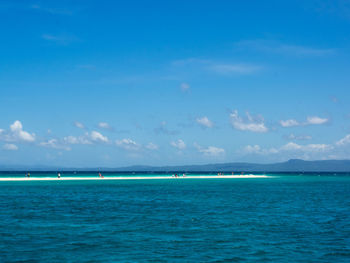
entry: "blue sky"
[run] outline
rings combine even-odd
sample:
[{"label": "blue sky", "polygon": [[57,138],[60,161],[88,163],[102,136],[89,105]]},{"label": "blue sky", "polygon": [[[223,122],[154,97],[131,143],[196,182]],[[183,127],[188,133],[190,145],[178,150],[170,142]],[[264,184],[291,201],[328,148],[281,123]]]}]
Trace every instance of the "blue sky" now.
[{"label": "blue sky", "polygon": [[350,150],[350,1],[329,1],[107,1],[4,1],[0,2],[0,95],[0,164],[51,165],[88,167],[95,166],[115,167],[136,164],[159,165],[192,164],[244,161],[266,163],[298,158],[309,160],[322,159],[348,159]]}]

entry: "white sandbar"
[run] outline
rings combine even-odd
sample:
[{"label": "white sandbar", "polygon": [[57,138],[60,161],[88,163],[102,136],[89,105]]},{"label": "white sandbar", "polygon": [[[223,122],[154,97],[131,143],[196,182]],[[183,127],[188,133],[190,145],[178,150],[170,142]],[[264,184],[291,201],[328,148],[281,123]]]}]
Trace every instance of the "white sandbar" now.
[{"label": "white sandbar", "polygon": [[191,179],[221,179],[244,178],[270,178],[270,176],[262,175],[219,175],[221,176],[213,175],[205,175],[201,176],[184,176],[186,177],[181,176],[177,177],[167,176],[122,176],[114,177],[110,176],[102,178],[98,177],[67,177],[61,176],[61,178],[53,177],[38,177],[22,178],[14,177],[0,178],[0,181],[58,181],[63,180],[61,181],[78,180],[147,180],[170,179],[176,180]]}]

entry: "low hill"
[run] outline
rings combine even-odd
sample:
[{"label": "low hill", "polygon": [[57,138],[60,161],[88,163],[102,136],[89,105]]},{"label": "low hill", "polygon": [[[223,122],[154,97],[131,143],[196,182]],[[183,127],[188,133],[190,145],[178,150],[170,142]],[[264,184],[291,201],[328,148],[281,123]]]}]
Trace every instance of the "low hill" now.
[{"label": "low hill", "polygon": [[176,172],[174,171],[183,172],[350,172],[350,160],[330,160],[308,161],[297,159],[291,159],[291,160],[284,162],[268,164],[248,163],[222,163],[199,165],[168,166],[132,166],[115,168],[101,167],[85,168],[63,167],[37,166],[0,166],[0,171],[76,171],[91,171],[140,172]]}]

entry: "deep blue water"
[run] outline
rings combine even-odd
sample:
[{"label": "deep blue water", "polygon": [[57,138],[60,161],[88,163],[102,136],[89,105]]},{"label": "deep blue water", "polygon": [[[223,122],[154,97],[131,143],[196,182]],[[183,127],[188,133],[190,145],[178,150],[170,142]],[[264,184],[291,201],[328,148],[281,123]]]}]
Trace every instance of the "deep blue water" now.
[{"label": "deep blue water", "polygon": [[62,181],[0,182],[0,262],[177,262],[350,262],[350,176],[289,176],[264,179],[208,179],[121,181]]}]

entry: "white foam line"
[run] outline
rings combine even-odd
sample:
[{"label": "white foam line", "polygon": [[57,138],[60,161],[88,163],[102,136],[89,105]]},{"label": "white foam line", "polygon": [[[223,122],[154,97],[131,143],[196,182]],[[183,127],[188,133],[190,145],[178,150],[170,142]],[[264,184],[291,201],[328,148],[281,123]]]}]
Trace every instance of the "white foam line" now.
[{"label": "white foam line", "polygon": [[82,180],[146,180],[171,179],[175,180],[192,179],[221,179],[244,178],[270,178],[270,176],[262,175],[225,175],[223,176],[188,176],[184,177],[180,176],[179,177],[165,176],[132,176],[124,177],[126,176],[114,177],[107,177],[103,178],[95,177],[63,177],[59,178],[55,177],[41,177],[19,178],[0,178],[0,181],[59,181]]}]

